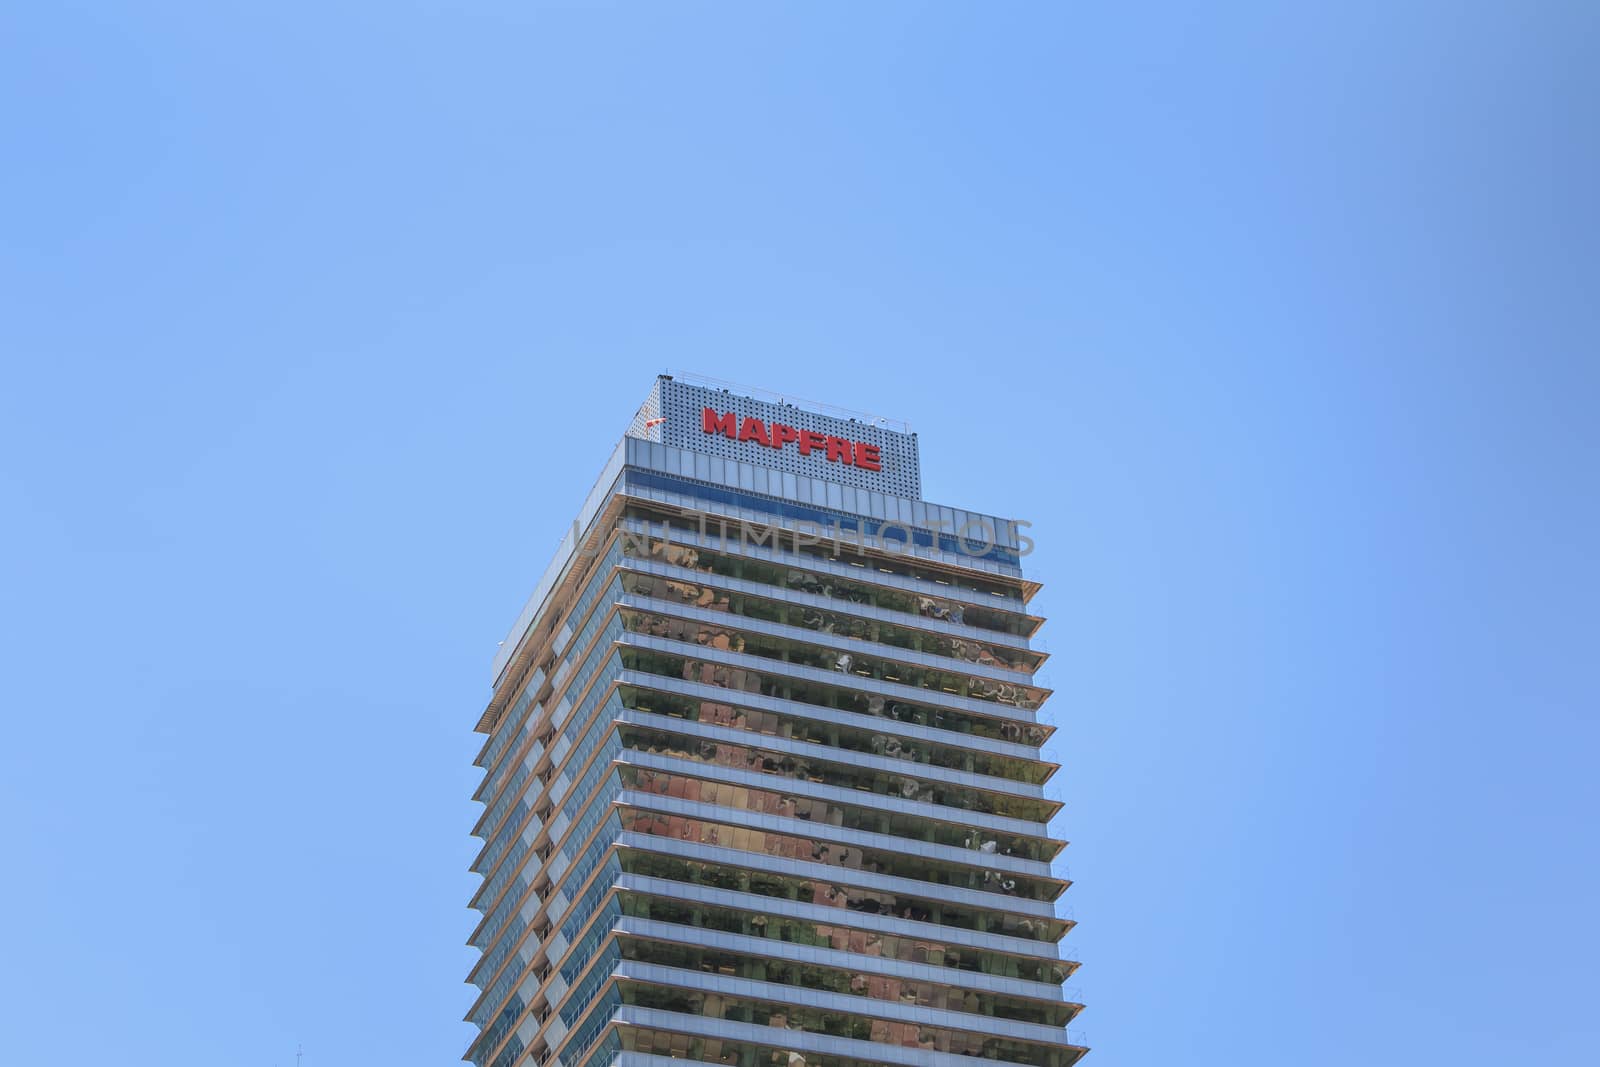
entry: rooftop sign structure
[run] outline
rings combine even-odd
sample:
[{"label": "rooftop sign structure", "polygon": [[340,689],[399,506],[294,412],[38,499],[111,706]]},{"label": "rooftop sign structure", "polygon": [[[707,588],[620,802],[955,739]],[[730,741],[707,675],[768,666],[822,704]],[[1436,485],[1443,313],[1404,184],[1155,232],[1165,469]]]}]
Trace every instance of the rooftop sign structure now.
[{"label": "rooftop sign structure", "polygon": [[921,499],[920,466],[917,437],[904,422],[780,397],[760,390],[708,383],[715,380],[663,375],[659,377],[629,430],[628,435],[782,471],[914,499]]}]

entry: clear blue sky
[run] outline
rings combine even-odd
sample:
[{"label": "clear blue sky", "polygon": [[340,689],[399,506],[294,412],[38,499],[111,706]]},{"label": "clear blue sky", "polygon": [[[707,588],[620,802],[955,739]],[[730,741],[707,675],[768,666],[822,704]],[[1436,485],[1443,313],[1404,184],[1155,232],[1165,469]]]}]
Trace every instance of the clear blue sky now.
[{"label": "clear blue sky", "polygon": [[138,1067],[287,1067],[303,1041],[306,1067],[450,1065],[466,1047],[475,735],[493,652],[654,373],[678,367],[904,417],[920,429],[929,498],[1032,520],[1056,700],[1087,1037],[1094,1066],[1594,1063],[1600,599],[1599,14],[1590,4],[1094,5],[1068,4],[129,4],[13,3],[0,16],[0,484],[3,490],[5,711],[0,1029],[5,1064],[105,1061]]}]

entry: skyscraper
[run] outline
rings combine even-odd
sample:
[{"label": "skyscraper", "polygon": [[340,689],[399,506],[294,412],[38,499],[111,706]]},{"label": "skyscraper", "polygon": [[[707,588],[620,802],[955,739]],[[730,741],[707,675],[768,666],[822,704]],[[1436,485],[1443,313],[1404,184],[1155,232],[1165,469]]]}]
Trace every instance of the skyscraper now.
[{"label": "skyscraper", "polygon": [[1039,756],[1051,728],[1038,714],[1047,692],[1033,683],[1043,655],[1028,644],[1042,620],[1028,613],[1022,523],[923,502],[917,436],[884,420],[662,375],[615,450],[494,662],[494,694],[482,717],[478,874],[475,984],[481,992],[468,1017],[481,1030],[464,1057],[479,1067],[640,1065],[685,1059],[750,1067],[977,1066],[977,1061],[1069,1067],[1086,1051],[1065,1029],[1080,1008],[1061,989],[1075,967],[1058,945],[1070,925],[1055,903],[1068,883],[1051,862],[1063,846],[1046,827],[1059,806],[1044,789],[1056,767]]}]

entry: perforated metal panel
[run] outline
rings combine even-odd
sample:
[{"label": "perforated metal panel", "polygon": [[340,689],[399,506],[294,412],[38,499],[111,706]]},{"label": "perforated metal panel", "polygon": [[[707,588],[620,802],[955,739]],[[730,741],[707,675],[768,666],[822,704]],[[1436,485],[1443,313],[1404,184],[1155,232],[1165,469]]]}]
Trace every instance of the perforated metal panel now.
[{"label": "perforated metal panel", "polygon": [[660,442],[662,438],[660,430],[662,424],[660,408],[660,393],[659,381],[657,387],[653,387],[633,419],[625,435],[631,437]]},{"label": "perforated metal panel", "polygon": [[[709,388],[661,377],[629,434],[703,453],[751,463],[767,468],[912,499],[921,499],[919,454],[917,435],[895,432],[865,421],[831,416],[796,405],[770,403],[728,391]],[[704,433],[703,411],[709,406],[719,413],[734,412],[741,424],[745,418],[758,418],[768,427],[777,422],[879,447],[882,470],[874,471],[825,459],[819,449],[805,456],[793,445],[774,449],[754,441],[739,441],[718,433]],[[662,418],[666,421],[641,433],[644,419]]]}]

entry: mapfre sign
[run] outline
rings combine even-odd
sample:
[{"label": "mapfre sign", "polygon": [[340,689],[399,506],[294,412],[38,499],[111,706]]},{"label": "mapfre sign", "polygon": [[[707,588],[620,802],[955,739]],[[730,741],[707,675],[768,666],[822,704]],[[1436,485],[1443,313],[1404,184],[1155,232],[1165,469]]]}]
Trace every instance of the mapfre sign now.
[{"label": "mapfre sign", "polygon": [[868,471],[881,471],[881,457],[879,445],[821,433],[776,422],[768,423],[759,418],[746,416],[742,419],[734,412],[719,413],[715,408],[705,407],[703,411],[703,431],[707,434],[721,434],[732,440],[755,443],[779,451],[793,444],[802,456],[818,455],[833,463],[839,463]]}]

